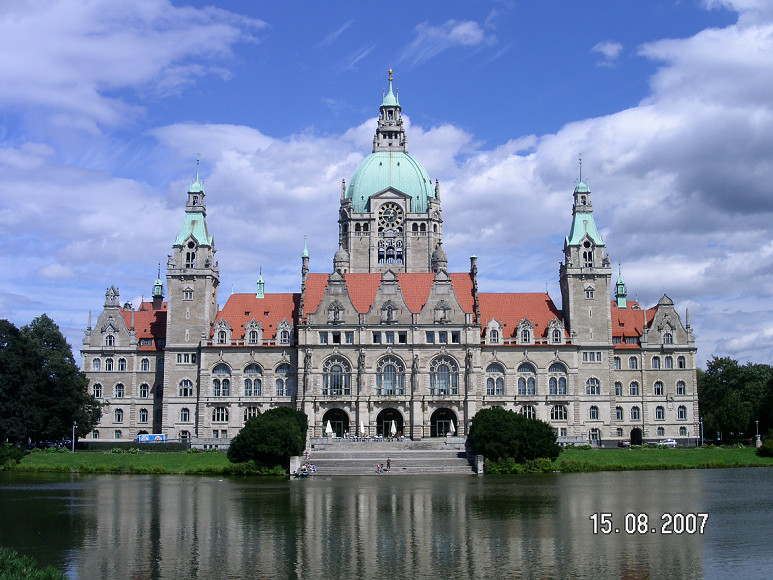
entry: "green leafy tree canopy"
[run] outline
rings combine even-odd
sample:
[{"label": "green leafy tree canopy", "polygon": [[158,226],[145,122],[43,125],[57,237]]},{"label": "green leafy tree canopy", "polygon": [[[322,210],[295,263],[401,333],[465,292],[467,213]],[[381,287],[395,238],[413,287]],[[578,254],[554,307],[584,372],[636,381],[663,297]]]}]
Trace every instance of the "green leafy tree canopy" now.
[{"label": "green leafy tree canopy", "polygon": [[469,434],[469,442],[474,453],[484,455],[488,460],[495,461],[505,458],[512,458],[519,463],[538,458],[555,460],[562,450],[557,443],[556,433],[550,425],[541,420],[531,419],[515,412],[496,407],[478,411],[473,418]]},{"label": "green leafy tree canopy", "polygon": [[280,407],[269,410],[262,414],[249,419],[230,444],[228,455],[229,460],[236,463],[252,461],[268,466],[279,465],[286,467],[289,463],[289,457],[301,454],[305,447],[306,434],[308,423],[307,416],[303,412],[287,407]]}]

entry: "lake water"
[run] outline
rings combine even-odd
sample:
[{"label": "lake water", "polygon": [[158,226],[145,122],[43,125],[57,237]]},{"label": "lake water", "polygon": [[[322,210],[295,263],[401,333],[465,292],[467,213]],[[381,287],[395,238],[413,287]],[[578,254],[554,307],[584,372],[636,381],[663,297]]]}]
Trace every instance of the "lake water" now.
[{"label": "lake water", "polygon": [[[767,578],[773,569],[773,468],[533,475],[512,477],[426,476],[315,477],[301,480],[266,480],[172,476],[109,476],[0,473],[0,546],[8,546],[64,570],[69,578],[350,578],[676,578]],[[665,533],[695,528],[701,513],[709,514],[702,532]],[[612,514],[596,518],[597,534],[591,514]]]}]

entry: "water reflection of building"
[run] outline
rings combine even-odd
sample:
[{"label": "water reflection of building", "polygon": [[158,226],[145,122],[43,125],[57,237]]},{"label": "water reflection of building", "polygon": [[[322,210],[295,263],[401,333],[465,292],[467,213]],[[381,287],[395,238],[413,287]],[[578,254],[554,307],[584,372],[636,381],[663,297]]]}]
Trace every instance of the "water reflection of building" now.
[{"label": "water reflection of building", "polygon": [[609,511],[622,526],[625,513],[648,513],[654,524],[663,512],[702,512],[705,500],[700,480],[705,473],[641,472],[488,479],[461,476],[324,478],[275,482],[187,477],[103,477],[97,484],[96,504],[92,506],[77,569],[80,578],[328,577],[371,578],[396,574],[407,577],[490,578],[523,577],[690,577],[703,570],[704,535],[625,534],[593,535],[589,514]]},{"label": "water reflection of building", "polygon": [[95,326],[89,324],[81,353],[93,392],[108,405],[93,438],[130,439],[140,432],[164,432],[171,438],[211,438],[229,440],[248,418],[278,405],[294,406],[308,413],[311,435],[320,436],[328,424],[338,433],[383,434],[392,428],[413,438],[466,433],[471,419],[480,408],[499,406],[548,421],[565,440],[603,442],[669,437],[686,442],[697,435],[696,349],[688,316],[683,322],[667,295],[649,310],[630,300],[622,276],[613,283],[611,262],[595,221],[590,189],[581,178],[572,195],[572,216],[560,269],[561,309],[547,293],[480,293],[476,257],[471,258],[469,272],[447,273],[439,186],[407,151],[405,129],[390,72],[389,89],[383,97],[371,154],[362,161],[347,187],[342,185],[338,214],[339,242],[331,274],[311,273],[306,248],[301,256],[300,293],[266,294],[261,275],[255,293],[230,295],[222,309],[218,307],[219,268],[206,219],[205,193],[198,176],[188,192],[182,224],[166,265],[167,301],[160,275],[153,288],[153,298],[136,309],[120,303],[118,290],[111,286]]}]

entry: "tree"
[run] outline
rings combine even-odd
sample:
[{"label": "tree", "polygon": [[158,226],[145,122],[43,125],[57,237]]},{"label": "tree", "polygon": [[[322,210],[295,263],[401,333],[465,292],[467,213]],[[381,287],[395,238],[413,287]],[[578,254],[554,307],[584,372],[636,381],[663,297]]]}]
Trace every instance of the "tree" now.
[{"label": "tree", "polygon": [[288,407],[278,407],[248,420],[232,441],[227,454],[230,461],[237,463],[250,461],[254,461],[269,466],[277,465],[288,466],[290,456],[300,455],[304,451],[308,420],[306,414]]},{"label": "tree", "polygon": [[485,456],[487,460],[495,461],[505,458],[511,458],[520,463],[533,459],[544,458],[553,460],[557,458],[561,450],[556,441],[556,433],[550,425],[542,421],[496,407],[479,411],[473,418],[468,438],[473,452]]},{"label": "tree", "polygon": [[19,330],[7,320],[0,321],[0,440],[22,441],[27,439],[38,440],[62,438],[71,434],[73,421],[77,422],[77,435],[84,436],[96,426],[101,414],[101,405],[88,391],[88,381],[83,373],[77,367],[70,348],[58,327],[47,315],[43,314]]},{"label": "tree", "polygon": [[698,370],[698,391],[701,414],[707,435],[719,432],[751,435],[756,432],[756,421],[760,421],[759,426],[761,433],[773,426],[773,369],[770,365],[749,363],[741,365],[735,360],[728,357],[714,357],[708,362],[706,371]]}]

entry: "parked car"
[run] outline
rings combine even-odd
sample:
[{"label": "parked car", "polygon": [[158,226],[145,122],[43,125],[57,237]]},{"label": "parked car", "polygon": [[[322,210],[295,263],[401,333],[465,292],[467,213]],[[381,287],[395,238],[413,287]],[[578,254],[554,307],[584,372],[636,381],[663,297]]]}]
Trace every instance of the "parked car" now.
[{"label": "parked car", "polygon": [[629,441],[618,441],[618,447],[629,447],[631,446],[631,442]]},{"label": "parked car", "polygon": [[673,448],[677,447],[677,442],[673,439],[664,439],[658,442],[658,446],[665,447],[669,447]]}]

